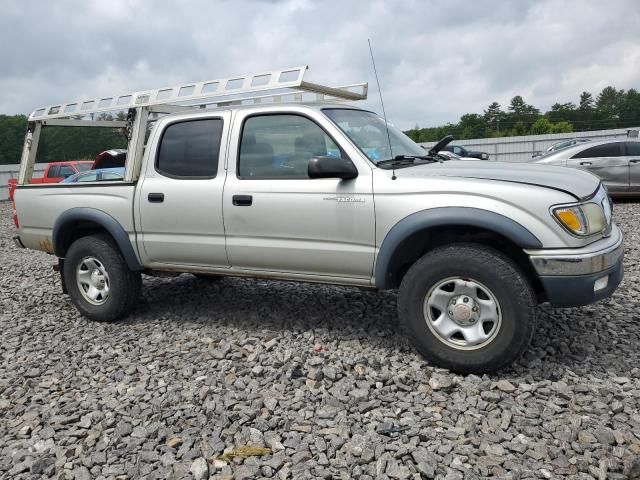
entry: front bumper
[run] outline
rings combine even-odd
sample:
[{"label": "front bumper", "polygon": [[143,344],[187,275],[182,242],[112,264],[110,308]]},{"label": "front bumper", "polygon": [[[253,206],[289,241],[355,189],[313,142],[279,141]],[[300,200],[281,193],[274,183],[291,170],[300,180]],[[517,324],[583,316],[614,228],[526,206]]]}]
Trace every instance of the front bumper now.
[{"label": "front bumper", "polygon": [[586,305],[611,296],[621,282],[623,275],[623,239],[620,230],[614,225],[610,236],[585,247],[574,249],[534,250],[526,250],[532,264],[537,273],[545,291],[547,300],[554,306],[567,307]]}]

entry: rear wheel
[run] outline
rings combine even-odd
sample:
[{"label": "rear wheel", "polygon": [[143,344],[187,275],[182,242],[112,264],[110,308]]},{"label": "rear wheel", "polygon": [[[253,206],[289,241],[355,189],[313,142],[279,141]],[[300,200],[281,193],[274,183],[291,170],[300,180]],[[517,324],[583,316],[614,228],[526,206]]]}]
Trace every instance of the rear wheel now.
[{"label": "rear wheel", "polygon": [[410,337],[422,354],[434,364],[461,373],[487,373],[503,368],[519,358],[529,345],[535,326],[535,295],[526,277],[512,260],[495,250],[476,244],[459,244],[436,249],[426,254],[411,267],[403,279],[400,289],[398,301],[399,314]]},{"label": "rear wheel", "polygon": [[141,286],[141,276],[139,272],[132,272],[128,267],[118,248],[109,235],[91,235],[76,240],[70,247],[64,262],[64,282],[69,295],[78,310],[87,318],[98,321],[112,321],[127,315],[134,309],[140,296]]}]

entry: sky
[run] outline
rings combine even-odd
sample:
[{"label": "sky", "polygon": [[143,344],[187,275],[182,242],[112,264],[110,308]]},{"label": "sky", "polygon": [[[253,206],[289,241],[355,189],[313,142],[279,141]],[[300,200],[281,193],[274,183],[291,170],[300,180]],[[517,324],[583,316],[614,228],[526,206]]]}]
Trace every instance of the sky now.
[{"label": "sky", "polygon": [[381,112],[367,41],[371,38],[388,120],[401,128],[436,126],[455,121],[464,113],[481,113],[494,100],[506,106],[515,94],[544,111],[556,102],[578,102],[582,90],[596,94],[608,84],[623,89],[640,88],[640,6],[637,0],[527,0],[321,1],[299,0],[274,1],[136,0],[0,0],[0,114],[27,114],[37,107],[87,98],[309,64],[306,80],[332,85],[369,81],[369,98],[362,106]]}]

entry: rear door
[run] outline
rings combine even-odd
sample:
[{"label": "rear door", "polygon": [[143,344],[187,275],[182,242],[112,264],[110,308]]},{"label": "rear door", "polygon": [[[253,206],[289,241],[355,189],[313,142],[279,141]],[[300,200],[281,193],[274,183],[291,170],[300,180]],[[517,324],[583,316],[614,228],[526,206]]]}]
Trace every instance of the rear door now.
[{"label": "rear door", "polygon": [[630,141],[626,143],[626,152],[629,163],[629,179],[630,183],[629,188],[629,192],[640,193],[640,141]]},{"label": "rear door", "polygon": [[224,162],[231,114],[227,112],[216,112],[210,115],[194,118],[165,120],[156,130],[150,143],[137,199],[141,252],[145,264],[151,266],[184,265],[211,267],[228,267],[222,213],[222,195],[225,178]]},{"label": "rear door", "polygon": [[624,142],[610,142],[586,148],[575,154],[567,160],[567,166],[587,170],[601,178],[611,193],[620,193],[627,192],[629,188],[629,163],[624,150]]}]

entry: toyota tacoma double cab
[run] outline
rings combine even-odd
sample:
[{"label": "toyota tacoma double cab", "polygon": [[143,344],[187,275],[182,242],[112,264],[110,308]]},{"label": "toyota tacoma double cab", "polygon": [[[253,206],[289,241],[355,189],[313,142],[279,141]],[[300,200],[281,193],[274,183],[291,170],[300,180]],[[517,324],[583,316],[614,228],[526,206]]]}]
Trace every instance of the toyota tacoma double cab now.
[{"label": "toyota tacoma double cab", "polygon": [[[418,350],[433,364],[463,373],[491,372],[510,365],[526,350],[536,329],[536,306],[544,301],[559,307],[582,306],[610,296],[623,278],[623,238],[612,218],[612,204],[598,177],[586,172],[540,165],[441,161],[374,113],[344,102],[366,98],[366,84],[358,84],[364,93],[354,93],[352,87],[328,87],[303,81],[304,68],[192,84],[42,108],[30,115],[15,203],[18,222],[16,245],[56,255],[64,289],[83,316],[96,321],[114,321],[133,312],[142,288],[141,273],[184,272],[207,276],[236,276],[323,283],[398,291],[398,315]],[[94,113],[100,106],[107,110],[126,109],[129,119],[113,124],[129,134],[123,181],[29,185],[29,166],[36,154],[38,130],[49,125],[79,125],[78,113]],[[292,100],[270,90],[289,88]],[[263,93],[240,101],[237,93],[247,94]]]}]

